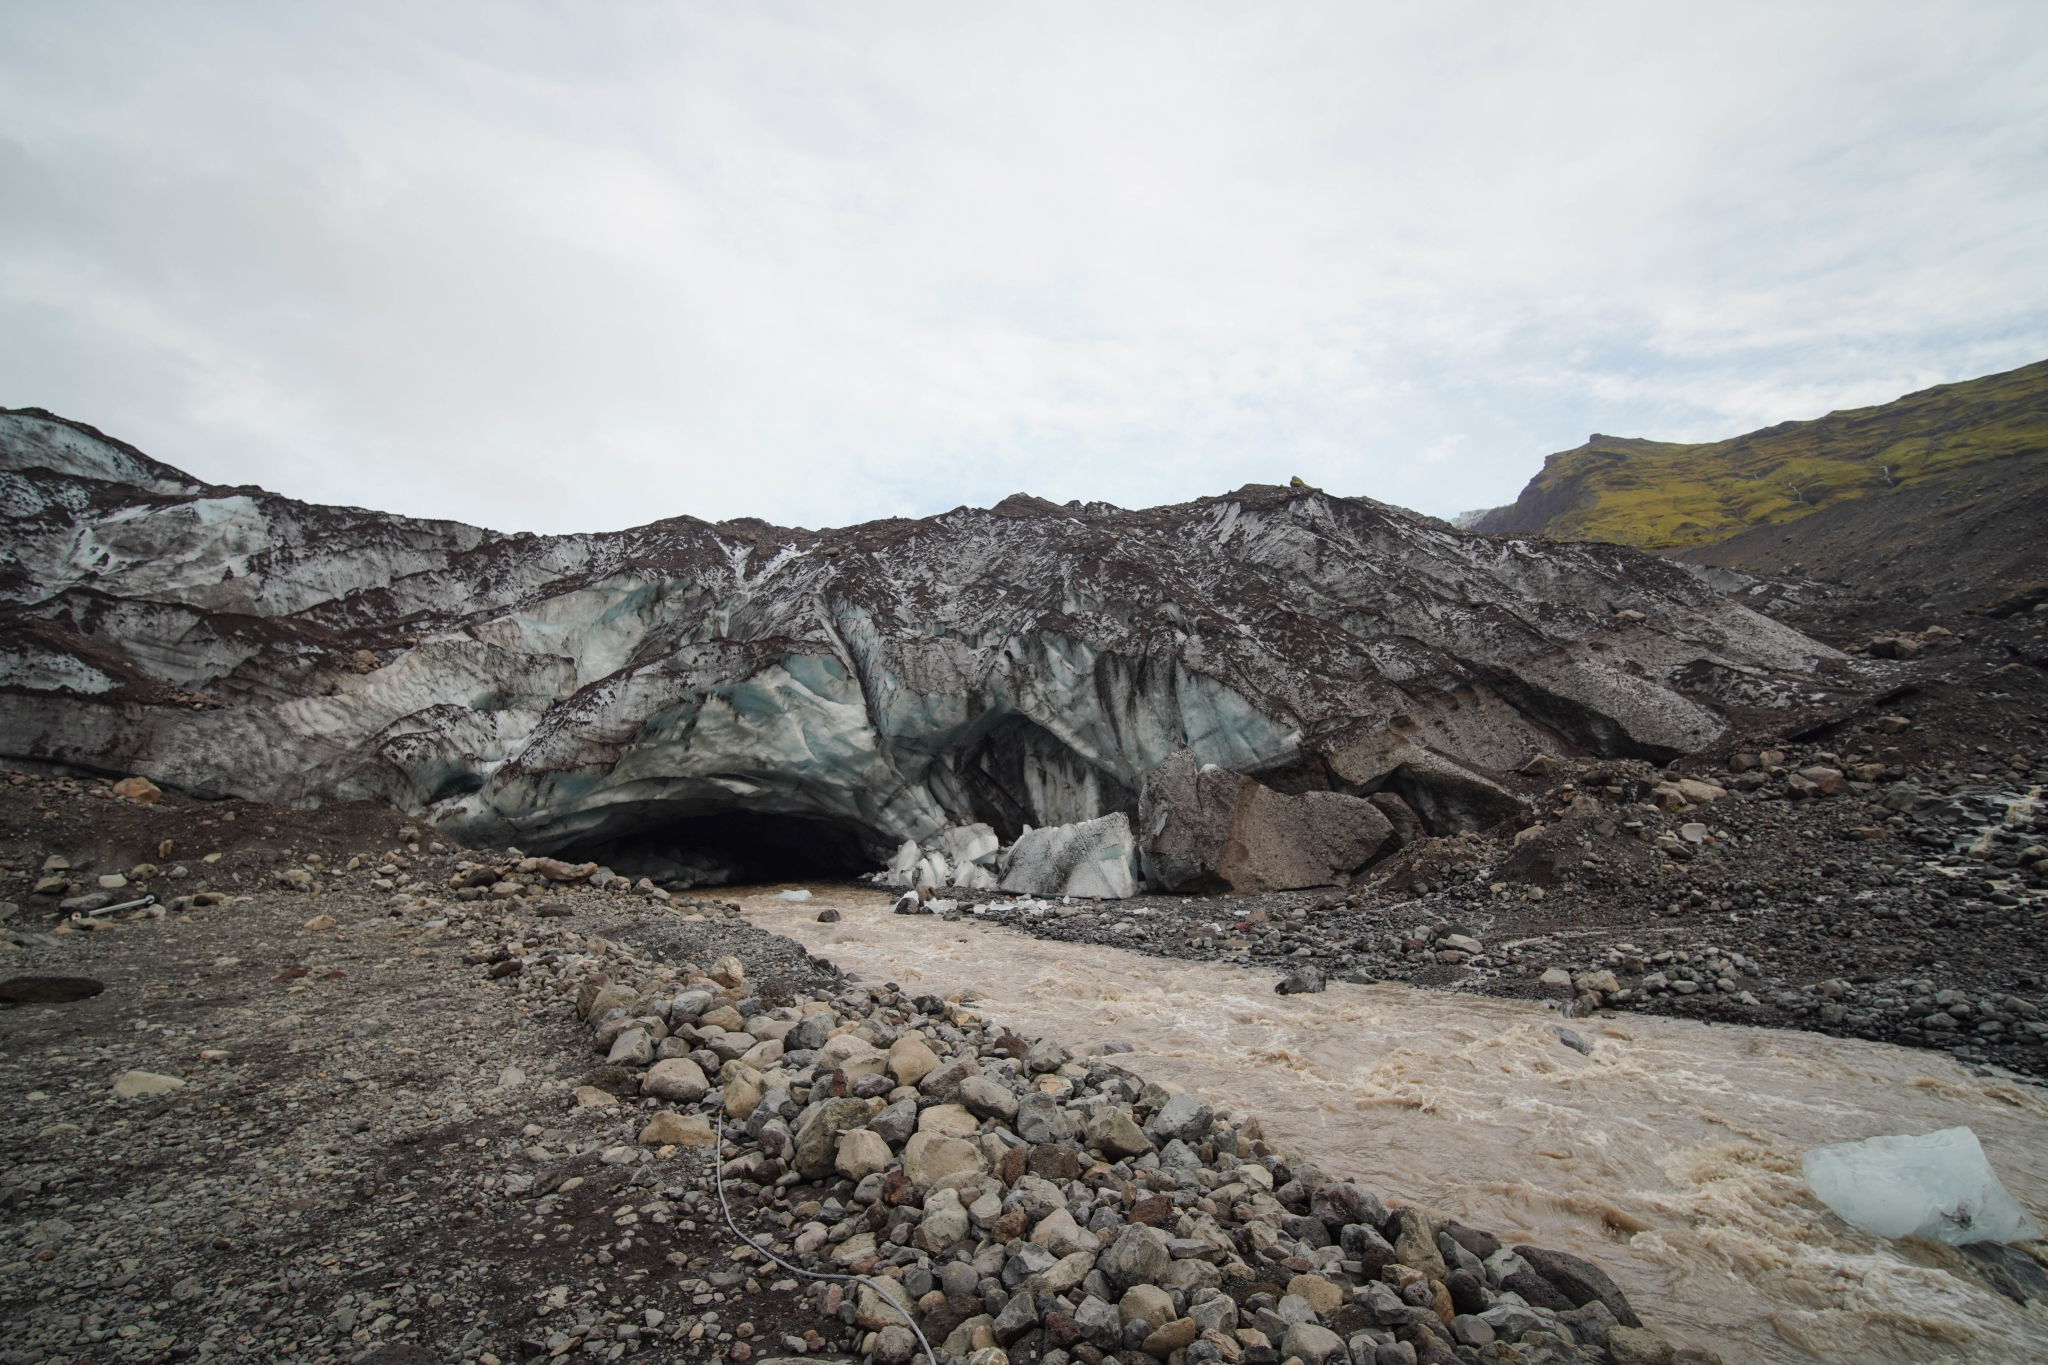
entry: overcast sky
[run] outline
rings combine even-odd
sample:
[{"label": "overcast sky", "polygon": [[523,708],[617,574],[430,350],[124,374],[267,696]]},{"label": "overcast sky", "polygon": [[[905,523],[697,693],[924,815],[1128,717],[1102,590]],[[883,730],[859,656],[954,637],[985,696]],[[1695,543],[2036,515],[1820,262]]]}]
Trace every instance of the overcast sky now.
[{"label": "overcast sky", "polygon": [[516,530],[608,529],[682,513],[820,526],[990,503],[1013,491],[1145,506],[1292,476],[1445,515],[1511,500],[1544,456],[1594,432],[1703,440],[2048,358],[2048,3],[1466,4],[541,4],[12,3],[0,7],[0,405],[39,405],[96,425],[206,479]]}]

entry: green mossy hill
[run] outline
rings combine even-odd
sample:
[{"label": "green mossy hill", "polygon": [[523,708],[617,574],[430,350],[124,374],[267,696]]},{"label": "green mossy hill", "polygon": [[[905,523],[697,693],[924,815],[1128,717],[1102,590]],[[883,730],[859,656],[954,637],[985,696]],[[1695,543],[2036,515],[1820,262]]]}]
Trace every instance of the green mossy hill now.
[{"label": "green mossy hill", "polygon": [[1489,512],[1470,528],[1482,532],[1608,541],[1657,550],[1712,544],[1760,526],[1786,524],[1845,501],[1948,481],[1975,466],[2006,459],[2048,460],[2048,360],[2008,372],[1928,389],[1879,406],[1834,412],[1815,420],[1787,422],[1720,442],[1686,445],[1595,434],[1584,446],[1551,455],[1514,504]]}]

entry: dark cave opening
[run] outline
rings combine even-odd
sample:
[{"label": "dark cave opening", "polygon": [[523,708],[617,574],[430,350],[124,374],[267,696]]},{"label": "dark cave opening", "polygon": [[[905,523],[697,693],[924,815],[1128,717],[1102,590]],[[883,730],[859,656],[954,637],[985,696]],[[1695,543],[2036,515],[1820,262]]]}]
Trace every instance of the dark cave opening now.
[{"label": "dark cave opening", "polygon": [[683,891],[698,887],[814,879],[842,879],[877,869],[861,828],[819,817],[729,810],[706,815],[674,816],[651,809],[627,831],[572,843],[553,855],[571,861],[594,861],[634,880],[645,877],[667,890]]}]

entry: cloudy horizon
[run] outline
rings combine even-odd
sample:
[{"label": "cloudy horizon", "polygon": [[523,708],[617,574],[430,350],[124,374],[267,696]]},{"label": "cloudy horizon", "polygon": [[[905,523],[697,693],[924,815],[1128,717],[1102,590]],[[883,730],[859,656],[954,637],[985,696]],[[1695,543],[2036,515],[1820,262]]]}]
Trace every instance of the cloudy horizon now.
[{"label": "cloudy horizon", "polygon": [[211,481],[522,531],[604,530],[682,514],[818,527],[992,503],[1011,492],[1149,506],[1291,477],[1444,516],[1510,501],[1547,455],[1592,433],[1706,441],[2048,357],[2048,7],[2033,5],[1400,6],[1048,5],[1022,10],[929,5],[269,6],[80,3],[0,12],[0,405],[49,407]]}]

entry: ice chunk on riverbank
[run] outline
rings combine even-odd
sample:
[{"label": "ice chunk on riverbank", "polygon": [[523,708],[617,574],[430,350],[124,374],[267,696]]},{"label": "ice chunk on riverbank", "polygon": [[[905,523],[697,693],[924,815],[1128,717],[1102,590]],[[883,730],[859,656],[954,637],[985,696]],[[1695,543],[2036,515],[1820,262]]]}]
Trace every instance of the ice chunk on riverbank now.
[{"label": "ice chunk on riverbank", "polygon": [[1970,1127],[1955,1127],[1920,1136],[1894,1135],[1810,1149],[1801,1162],[1808,1185],[1819,1199],[1852,1226],[1889,1238],[1916,1235],[1956,1246],[1986,1240],[2005,1242],[2039,1239],[2042,1231],[2001,1184]]}]

